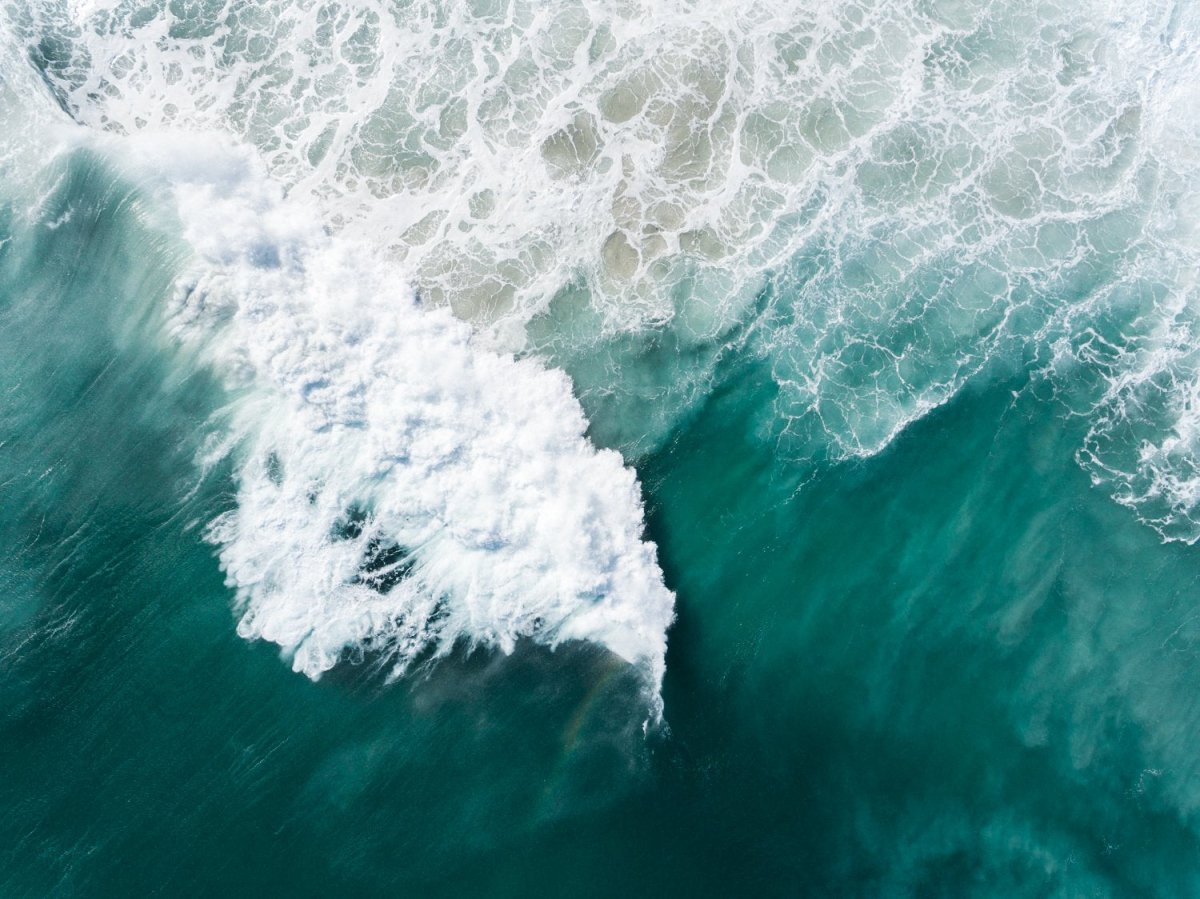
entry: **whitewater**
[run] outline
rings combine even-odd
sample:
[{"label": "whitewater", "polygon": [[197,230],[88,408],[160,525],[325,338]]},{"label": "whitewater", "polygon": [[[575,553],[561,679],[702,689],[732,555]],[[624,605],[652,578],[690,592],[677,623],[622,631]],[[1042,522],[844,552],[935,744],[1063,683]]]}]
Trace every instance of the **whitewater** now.
[{"label": "whitewater", "polygon": [[[568,639],[598,642],[644,673],[648,700],[656,710],[673,602],[643,531],[638,483],[614,450],[593,450],[584,436],[586,424],[566,377],[535,362],[486,348],[447,309],[426,309],[399,267],[362,242],[331,234],[312,204],[286,197],[253,150],[215,134],[156,134],[119,139],[69,128],[50,111],[36,110],[29,118],[46,132],[38,157],[98,150],[151,199],[145,215],[163,229],[173,228],[189,248],[162,328],[185,349],[180,365],[207,365],[220,372],[231,395],[197,461],[202,475],[232,452],[238,456],[238,506],[206,526],[236,596],[239,635],[276,642],[296,670],[316,678],[343,657],[366,658],[396,674],[464,645],[512,651],[518,639],[529,638],[553,647]],[[10,163],[30,165],[29,144],[11,148]],[[11,94],[32,87],[26,77],[15,84]],[[38,222],[36,200],[25,215]]]},{"label": "whitewater", "polygon": [[1167,0],[463,0],[0,0],[0,895],[434,895],[1188,897],[1200,895],[1200,614],[1200,4]]},{"label": "whitewater", "polygon": [[[234,396],[199,465],[237,456],[238,507],[207,526],[239,608],[239,634],[278,642],[296,669],[316,677],[346,655],[384,657],[399,671],[461,643],[512,649],[517,640],[593,640],[646,671],[653,689],[661,682],[673,602],[644,531],[638,484],[615,450],[635,461],[661,446],[713,388],[719,363],[735,350],[766,360],[779,391],[765,432],[783,463],[810,466],[872,456],[986,370],[1034,370],[1065,409],[1092,422],[1077,458],[1097,483],[1170,540],[1200,538],[1195,284],[1197,184],[1195,11],[1174,3],[1055,5],[720,3],[237,4],[215,0],[145,4],[70,1],[7,5],[8,67],[28,58],[41,82],[7,104],[40,104],[39,121],[74,120],[60,146],[89,142],[174,214],[190,251],[164,327],[219,373]],[[665,335],[676,351],[667,375],[647,372],[640,347]],[[585,409],[608,409],[602,450],[588,444]]]}]

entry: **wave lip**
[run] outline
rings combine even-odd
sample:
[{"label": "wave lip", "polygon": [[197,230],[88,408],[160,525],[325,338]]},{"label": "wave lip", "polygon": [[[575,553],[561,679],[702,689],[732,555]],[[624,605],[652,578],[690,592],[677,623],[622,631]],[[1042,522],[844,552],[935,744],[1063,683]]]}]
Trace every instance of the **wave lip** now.
[{"label": "wave lip", "polygon": [[208,528],[241,611],[239,634],[279,643],[297,670],[315,678],[347,654],[384,653],[400,672],[422,659],[447,653],[458,642],[510,651],[520,637],[550,645],[576,639],[597,642],[646,672],[656,694],[664,671],[665,633],[673,617],[673,595],[664,585],[653,545],[641,539],[644,525],[638,483],[617,452],[594,449],[585,436],[586,422],[565,375],[530,361],[479,348],[469,326],[442,309],[427,309],[390,267],[362,247],[326,233],[310,209],[283,196],[251,152],[215,138],[133,138],[135,167],[169,186],[197,263],[180,284],[172,320],[181,339],[196,346],[239,396],[230,415],[238,467],[237,505]]}]

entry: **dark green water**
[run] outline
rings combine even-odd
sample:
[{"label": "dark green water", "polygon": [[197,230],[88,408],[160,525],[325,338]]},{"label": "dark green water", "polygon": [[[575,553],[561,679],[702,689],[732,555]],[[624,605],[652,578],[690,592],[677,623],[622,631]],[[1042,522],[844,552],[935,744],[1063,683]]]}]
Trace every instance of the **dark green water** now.
[{"label": "dark green water", "polygon": [[729,2],[166,0],[0,0],[0,897],[254,896],[1189,897],[1200,895],[1200,367],[1200,7],[1168,0]]},{"label": "dark green water", "polygon": [[[664,681],[665,725],[643,736],[638,676],[604,650],[584,644],[457,655],[390,685],[368,665],[343,664],[317,683],[290,672],[271,645],[236,637],[229,594],[202,525],[235,501],[227,465],[200,476],[194,458],[226,396],[160,334],[160,314],[180,259],[175,245],[146,223],[145,201],[91,154],[78,151],[55,165],[43,221],[74,213],[55,230],[11,225],[0,253],[0,393],[4,397],[0,457],[0,895],[535,895],[1190,896],[1200,887],[1200,771],[1193,740],[1200,729],[1200,620],[1194,610],[1200,559],[1190,545],[1167,543],[1091,482],[1076,460],[1088,422],[1068,416],[1042,380],[997,364],[870,459],[812,466],[781,462],[771,438],[777,389],[762,358],[732,350],[717,364],[713,388],[638,465],[652,538],[677,604]],[[624,426],[591,407],[594,431]]]}]

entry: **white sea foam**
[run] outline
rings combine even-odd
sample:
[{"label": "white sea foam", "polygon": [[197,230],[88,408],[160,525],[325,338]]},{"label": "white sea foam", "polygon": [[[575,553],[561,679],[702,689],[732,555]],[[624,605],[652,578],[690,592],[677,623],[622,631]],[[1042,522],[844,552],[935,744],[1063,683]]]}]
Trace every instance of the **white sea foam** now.
[{"label": "white sea foam", "polygon": [[645,671],[654,694],[664,670],[665,635],[674,606],[643,528],[638,484],[615,451],[596,451],[584,437],[585,421],[566,377],[539,364],[476,347],[469,327],[445,310],[423,308],[400,272],[365,248],[326,232],[310,207],[284,198],[250,151],[215,137],[154,135],[110,144],[132,173],[175,198],[185,237],[198,258],[182,282],[172,316],[179,337],[197,348],[240,396],[232,416],[232,436],[239,444],[237,507],[209,528],[241,611],[239,634],[279,643],[297,670],[315,678],[347,654],[381,653],[402,670],[420,658],[448,652],[456,642],[510,649],[524,636],[552,646],[566,640],[592,640]]},{"label": "white sea foam", "polygon": [[[549,308],[562,317],[587,304],[602,335],[671,328],[680,351],[674,376],[615,384],[602,370],[583,391],[652,406],[659,436],[702,391],[715,355],[699,351],[755,316],[751,348],[769,360],[776,382],[780,456],[803,461],[872,455],[991,364],[1038,365],[1068,387],[1081,361],[1107,378],[1081,462],[1165,534],[1188,534],[1195,513],[1188,459],[1200,459],[1185,420],[1192,372],[1182,347],[1192,340],[1196,289],[1171,273],[1200,265],[1196,242],[1179,223],[1197,220],[1197,170],[1186,158],[1195,144],[1196,12],[1172,0],[986,3],[907,0],[861,3],[594,0],[356,3],[85,0],[47,0],[8,8],[39,66],[80,122],[125,134],[161,127],[220,128],[258,147],[274,177],[319,206],[326,225],[401,262],[429,305],[448,305],[494,345],[522,348],[531,320]],[[1111,344],[1111,357],[1095,362],[1095,333]],[[569,359],[572,337],[558,334],[552,349]],[[1149,311],[1127,299],[1153,295]]]}]

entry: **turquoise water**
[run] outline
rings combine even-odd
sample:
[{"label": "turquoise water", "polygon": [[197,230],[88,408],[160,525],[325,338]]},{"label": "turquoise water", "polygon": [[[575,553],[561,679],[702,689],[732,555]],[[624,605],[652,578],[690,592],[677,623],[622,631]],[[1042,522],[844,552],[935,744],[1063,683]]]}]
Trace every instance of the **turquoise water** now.
[{"label": "turquoise water", "polygon": [[[1200,891],[1200,657],[1195,252],[1194,14],[1184,7],[848,5],[826,16],[805,3],[733,13],[703,3],[634,13],[567,4],[343,9],[335,4],[61,4],[46,1],[0,14],[0,416],[0,895],[456,895],[1191,896]],[[829,84],[830,106],[802,98]]]}]

